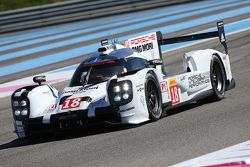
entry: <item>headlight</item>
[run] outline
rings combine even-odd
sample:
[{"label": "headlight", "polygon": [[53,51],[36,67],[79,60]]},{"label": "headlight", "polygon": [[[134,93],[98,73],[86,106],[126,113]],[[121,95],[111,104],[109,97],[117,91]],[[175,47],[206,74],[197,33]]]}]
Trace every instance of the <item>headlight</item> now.
[{"label": "headlight", "polygon": [[28,113],[27,109],[25,109],[21,111],[21,115],[24,116],[26,116]]},{"label": "headlight", "polygon": [[15,117],[19,119],[25,119],[29,114],[29,99],[25,98],[14,98],[10,99],[12,100],[12,112],[14,116]]},{"label": "headlight", "polygon": [[15,116],[19,116],[21,112],[19,111],[21,110],[15,110],[14,114],[15,112]]},{"label": "headlight", "polygon": [[119,85],[115,85],[117,86],[114,86],[113,91],[114,92],[118,93],[118,92],[122,91],[121,90]]},{"label": "headlight", "polygon": [[18,107],[19,103],[18,101],[13,101],[13,105],[14,107]]},{"label": "headlight", "polygon": [[110,103],[114,106],[119,106],[124,105],[132,101],[133,95],[132,82],[128,80],[117,82],[117,80],[112,80],[109,85],[108,90],[109,97]]},{"label": "headlight", "polygon": [[26,100],[22,100],[21,103],[22,108],[23,107],[27,105],[27,104]]},{"label": "headlight", "polygon": [[128,93],[124,93],[126,94],[123,94],[123,99],[127,100],[129,98],[129,94]]},{"label": "headlight", "polygon": [[114,98],[114,101],[117,102],[121,101],[121,97],[118,95],[117,94]]},{"label": "headlight", "polygon": [[128,91],[129,89],[129,84],[128,83],[124,83],[123,85],[123,89],[124,91]]}]

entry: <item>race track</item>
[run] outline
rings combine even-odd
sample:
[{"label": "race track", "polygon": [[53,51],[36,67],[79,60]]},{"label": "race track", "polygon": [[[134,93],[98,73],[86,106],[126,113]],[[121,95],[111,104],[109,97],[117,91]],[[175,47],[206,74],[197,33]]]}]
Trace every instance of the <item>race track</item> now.
[{"label": "race track", "polygon": [[[165,167],[171,165],[214,151],[236,144],[246,141],[250,139],[250,98],[249,93],[250,77],[250,29],[227,36],[232,72],[236,82],[236,88],[226,93],[226,98],[219,102],[202,104],[194,103],[168,112],[168,116],[156,122],[147,123],[137,127],[120,127],[100,126],[89,128],[82,132],[66,133],[59,133],[54,138],[50,138],[36,142],[27,140],[21,141],[17,141],[14,132],[13,134],[12,115],[10,105],[10,97],[0,98],[0,167],[27,166],[39,166],[43,167],[58,166],[66,167],[71,166],[101,167],[108,166],[117,166],[121,167],[136,166],[145,166],[143,167],[160,166]],[[194,49],[209,48],[214,48],[223,51],[217,38],[201,43],[169,52],[163,55],[165,68],[167,72],[175,73],[183,71],[181,59],[184,52]],[[204,25],[169,34],[171,36],[185,34],[202,30],[213,26],[214,24],[209,23]],[[226,19],[228,23],[239,19],[248,18],[250,14]],[[67,85],[68,81],[55,85],[59,90]]]}]

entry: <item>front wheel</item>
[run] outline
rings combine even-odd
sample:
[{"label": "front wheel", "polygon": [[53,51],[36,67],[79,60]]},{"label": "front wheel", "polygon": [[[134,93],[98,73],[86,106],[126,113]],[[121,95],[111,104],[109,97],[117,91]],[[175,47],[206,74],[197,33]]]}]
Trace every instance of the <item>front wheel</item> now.
[{"label": "front wheel", "polygon": [[155,77],[152,73],[148,73],[146,76],[145,87],[145,94],[148,111],[149,115],[149,119],[153,121],[157,121],[161,117],[162,113],[162,102],[160,93],[160,89],[157,83],[158,83],[156,78]]}]

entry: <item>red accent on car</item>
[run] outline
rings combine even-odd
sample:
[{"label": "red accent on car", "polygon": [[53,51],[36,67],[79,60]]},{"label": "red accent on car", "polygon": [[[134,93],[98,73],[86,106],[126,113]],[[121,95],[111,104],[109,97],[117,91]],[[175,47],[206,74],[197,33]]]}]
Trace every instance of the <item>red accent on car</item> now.
[{"label": "red accent on car", "polygon": [[110,60],[112,61],[99,62],[91,64],[85,64],[84,67],[90,67],[102,65],[109,64],[113,64],[117,61],[113,60]]},{"label": "red accent on car", "polygon": [[144,36],[137,38],[131,40],[131,45],[135,45],[147,42],[153,40],[157,39],[156,38],[155,34],[151,34],[147,36]]}]

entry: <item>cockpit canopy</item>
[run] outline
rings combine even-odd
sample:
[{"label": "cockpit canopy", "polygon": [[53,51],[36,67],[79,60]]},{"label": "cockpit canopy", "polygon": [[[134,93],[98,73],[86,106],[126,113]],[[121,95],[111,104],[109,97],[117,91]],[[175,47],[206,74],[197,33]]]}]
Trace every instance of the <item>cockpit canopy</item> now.
[{"label": "cockpit canopy", "polygon": [[148,61],[142,58],[136,57],[131,57],[131,55],[135,52],[131,49],[127,48],[123,48],[123,49],[114,50],[108,54],[98,53],[95,54],[85,61],[80,64],[76,70],[72,78],[70,85],[71,87],[76,86],[78,86],[90,84],[95,84],[109,80],[109,79],[115,75],[118,75],[139,70],[145,68],[149,65]]}]

